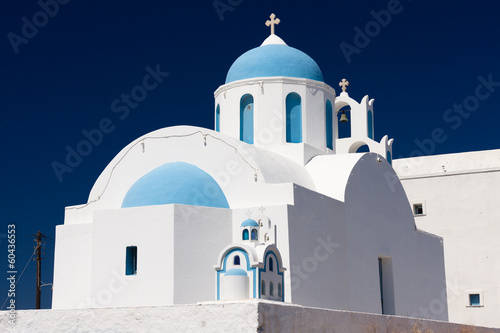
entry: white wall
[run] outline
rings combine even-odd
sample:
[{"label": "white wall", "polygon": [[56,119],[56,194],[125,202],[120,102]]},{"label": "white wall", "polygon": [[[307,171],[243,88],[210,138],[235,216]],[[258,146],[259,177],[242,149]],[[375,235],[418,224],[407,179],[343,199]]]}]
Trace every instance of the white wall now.
[{"label": "white wall", "polygon": [[[497,312],[500,307],[500,249],[498,242],[500,231],[500,185],[500,150],[442,155],[396,160],[394,164],[411,203],[424,203],[424,215],[415,218],[418,228],[444,237],[444,243],[449,311],[449,321],[500,327],[500,317]],[[484,307],[468,307],[468,293],[482,293],[484,300]]]},{"label": "white wall", "polygon": [[243,333],[254,332],[281,333],[338,332],[460,332],[499,333],[498,329],[465,326],[443,322],[401,317],[311,308],[279,302],[251,300],[246,301],[209,302],[199,304],[153,307],[106,308],[98,309],[63,310],[27,310],[17,311],[17,322],[15,327],[7,323],[7,311],[0,311],[0,330],[4,332],[48,333],[57,332],[106,332],[111,333],[162,332],[169,333],[186,332]]}]

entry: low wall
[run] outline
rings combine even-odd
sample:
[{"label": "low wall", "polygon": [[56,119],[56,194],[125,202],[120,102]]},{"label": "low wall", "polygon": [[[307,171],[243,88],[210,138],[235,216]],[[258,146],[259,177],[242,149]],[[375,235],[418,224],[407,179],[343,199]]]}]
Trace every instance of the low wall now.
[{"label": "low wall", "polygon": [[9,324],[9,311],[0,311],[0,332],[27,332],[31,333],[52,332],[170,332],[226,332],[230,333],[245,332],[284,332],[288,333],[325,332],[389,332],[428,333],[432,332],[487,333],[500,333],[500,329],[476,327],[435,321],[401,317],[312,308],[278,302],[256,300],[207,302],[197,304],[154,307],[83,309],[65,310],[26,310],[16,311],[16,325]]}]

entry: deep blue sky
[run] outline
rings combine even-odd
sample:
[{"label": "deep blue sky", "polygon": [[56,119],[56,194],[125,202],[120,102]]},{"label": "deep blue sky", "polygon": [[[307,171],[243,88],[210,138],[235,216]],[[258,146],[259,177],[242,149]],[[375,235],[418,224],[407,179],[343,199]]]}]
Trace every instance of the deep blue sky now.
[{"label": "deep blue sky", "polygon": [[[275,32],[289,44],[309,54],[319,65],[327,82],[339,93],[338,82],[345,77],[350,81],[349,96],[359,100],[366,94],[375,99],[375,138],[378,142],[385,133],[395,139],[393,154],[395,158],[418,154],[415,140],[428,140],[434,128],[441,128],[448,139],[424,153],[439,154],[500,148],[498,130],[500,98],[500,87],[478,88],[483,100],[474,105],[479,76],[500,83],[499,1],[436,1],[402,0],[389,24],[372,33],[372,38],[347,60],[339,46],[343,42],[355,46],[356,27],[362,30],[374,20],[371,11],[385,10],[392,1],[285,1],[231,0],[230,8],[219,16],[212,1],[69,1],[44,25],[38,28],[38,32],[17,46],[17,53],[8,37],[10,32],[22,36],[23,18],[43,20],[37,1],[3,1],[0,12],[1,48],[0,98],[1,180],[0,268],[7,271],[6,224],[16,223],[17,246],[17,270],[21,272],[33,250],[33,235],[38,230],[54,239],[56,225],[63,224],[64,206],[85,203],[93,183],[110,160],[126,145],[139,136],[162,127],[185,124],[213,128],[213,92],[224,82],[227,71],[234,60],[244,52],[259,45],[270,33],[264,23],[273,11],[282,20]],[[114,129],[69,173],[64,173],[60,182],[51,166],[54,160],[64,165],[68,146],[74,149],[85,137],[81,131],[96,129],[103,118],[111,119]],[[111,103],[141,83],[148,65],[155,69],[158,63],[161,71],[171,74],[123,119],[111,111]],[[31,261],[17,287],[17,304],[19,308],[35,308],[35,263]],[[443,117],[454,104],[463,104],[465,99],[475,111],[459,124],[457,119],[445,121]],[[42,280],[47,283],[52,282],[54,242],[48,240],[45,245]],[[42,307],[50,308],[50,287],[43,287]],[[3,277],[0,284],[0,306],[7,296],[7,286]]]}]

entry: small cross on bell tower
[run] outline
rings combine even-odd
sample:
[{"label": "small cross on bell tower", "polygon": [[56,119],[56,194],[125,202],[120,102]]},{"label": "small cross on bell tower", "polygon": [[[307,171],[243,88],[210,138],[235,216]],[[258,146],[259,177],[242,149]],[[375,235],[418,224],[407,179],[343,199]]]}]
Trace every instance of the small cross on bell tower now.
[{"label": "small cross on bell tower", "polygon": [[267,27],[271,26],[271,35],[274,35],[275,33],[275,25],[277,25],[280,23],[280,19],[275,17],[277,16],[273,13],[270,15],[270,19],[272,20],[267,20],[265,24],[266,24]]}]

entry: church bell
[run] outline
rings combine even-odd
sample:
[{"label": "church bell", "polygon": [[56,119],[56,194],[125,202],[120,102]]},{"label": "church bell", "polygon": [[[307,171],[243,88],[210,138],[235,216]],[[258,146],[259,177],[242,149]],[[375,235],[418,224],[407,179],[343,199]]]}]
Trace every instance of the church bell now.
[{"label": "church bell", "polygon": [[343,111],[340,119],[339,122],[344,123],[348,122],[348,119],[345,113],[345,111]]}]

